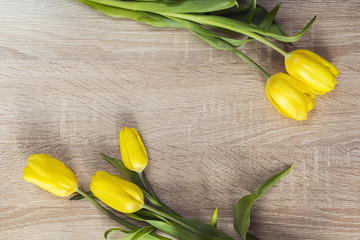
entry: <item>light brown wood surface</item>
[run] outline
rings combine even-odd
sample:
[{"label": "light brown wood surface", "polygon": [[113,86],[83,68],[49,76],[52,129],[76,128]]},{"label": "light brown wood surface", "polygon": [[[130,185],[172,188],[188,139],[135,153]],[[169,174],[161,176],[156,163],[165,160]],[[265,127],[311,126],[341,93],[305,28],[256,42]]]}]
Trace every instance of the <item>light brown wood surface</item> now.
[{"label": "light brown wood surface", "polygon": [[[269,177],[295,163],[294,169],[253,206],[251,231],[264,240],[337,239],[353,240],[360,239],[360,80],[359,76],[360,54],[360,1],[354,1],[284,1],[277,18],[290,35],[296,34],[315,14],[319,17],[309,32],[294,46],[282,46],[287,50],[306,48],[316,52],[335,64],[341,73],[335,90],[316,99],[316,104],[307,121],[299,122],[281,116],[268,101],[265,94],[265,79],[248,65],[228,52],[213,49],[186,30],[176,29],[160,29],[125,19],[114,19],[100,14],[74,0],[46,0],[26,1],[0,0],[0,170],[1,174],[0,240],[68,240],[103,239],[103,232],[109,228],[118,226],[87,202],[73,202],[54,196],[35,186],[22,180],[23,169],[31,153],[46,153],[60,159],[73,169],[82,188],[87,190],[92,176],[98,169],[116,173],[115,169],[99,157],[99,151],[119,158],[118,133],[124,125],[138,129],[146,145],[150,159],[146,173],[158,195],[170,206],[183,215],[208,222],[215,206],[219,205],[219,228],[236,237],[232,227],[234,203]],[[284,70],[283,57],[259,43],[252,42],[242,49],[272,74]],[[269,9],[276,5],[278,1],[258,1]]]}]

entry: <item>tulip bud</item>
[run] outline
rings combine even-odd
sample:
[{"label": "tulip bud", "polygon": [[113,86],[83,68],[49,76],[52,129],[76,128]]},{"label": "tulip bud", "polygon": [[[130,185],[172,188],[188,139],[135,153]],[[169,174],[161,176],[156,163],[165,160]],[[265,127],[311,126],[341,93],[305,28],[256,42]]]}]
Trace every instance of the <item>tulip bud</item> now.
[{"label": "tulip bud", "polygon": [[135,212],[139,210],[143,207],[144,203],[144,196],[142,190],[136,185],[123,179],[120,176],[116,175],[109,174],[103,171],[98,171],[95,176],[92,177],[92,181],[90,187],[91,190],[94,195],[107,205],[118,211],[125,213],[131,213]]},{"label": "tulip bud", "polygon": [[337,82],[335,78],[339,75],[339,71],[335,67],[335,66],[318,55],[308,50],[303,49],[299,49],[290,53],[285,59],[285,66],[288,73],[293,77],[306,84],[313,93],[321,95],[333,90]]},{"label": "tulip bud", "polygon": [[138,133],[135,129],[126,127],[121,130],[119,140],[120,138],[120,148],[122,160],[126,168],[132,171],[139,172],[143,171],[147,165],[148,161],[147,153],[143,143]]},{"label": "tulip bud", "polygon": [[23,179],[36,185],[48,191],[53,194],[61,197],[65,197],[71,194],[76,191],[77,187],[77,181],[76,177],[72,171],[63,163],[57,159],[45,154],[32,154],[28,159],[28,165],[24,168],[24,172]]},{"label": "tulip bud", "polygon": [[291,118],[301,121],[307,119],[307,115],[309,111],[313,109],[315,102],[311,99],[315,98],[315,95],[311,93],[309,89],[301,82],[294,78],[284,73],[277,73],[269,78],[266,85],[266,93],[269,100],[275,107],[277,110],[285,116]]}]

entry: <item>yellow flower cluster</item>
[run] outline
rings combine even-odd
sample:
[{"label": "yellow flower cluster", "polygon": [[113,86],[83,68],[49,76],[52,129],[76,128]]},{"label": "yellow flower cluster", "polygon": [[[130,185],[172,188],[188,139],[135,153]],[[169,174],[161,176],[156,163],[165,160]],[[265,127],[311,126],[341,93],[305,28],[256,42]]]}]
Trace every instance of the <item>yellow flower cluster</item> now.
[{"label": "yellow flower cluster", "polygon": [[[66,197],[79,190],[75,174],[63,163],[57,159],[45,154],[32,154],[28,160],[28,164],[24,169],[23,179],[36,185],[46,190],[55,195],[62,197]],[[109,206],[121,212],[128,213],[132,213],[141,209],[144,204],[144,195],[141,189],[135,184],[125,180],[119,176],[109,174],[103,171],[98,171],[91,181],[90,189],[96,197]],[[137,172],[142,172],[146,166],[148,161],[146,150],[138,133],[134,128],[125,128],[120,131],[120,146],[124,164],[129,170]]]},{"label": "yellow flower cluster", "polygon": [[329,62],[318,55],[308,50],[303,49],[299,49],[288,54],[285,59],[285,66],[288,74],[282,73],[277,73],[269,78],[266,85],[266,93],[270,101],[280,113],[287,117],[301,121],[307,119],[308,112],[313,109],[315,102],[314,103],[315,94],[321,95],[333,90],[337,82],[335,78],[339,75],[339,71]]}]

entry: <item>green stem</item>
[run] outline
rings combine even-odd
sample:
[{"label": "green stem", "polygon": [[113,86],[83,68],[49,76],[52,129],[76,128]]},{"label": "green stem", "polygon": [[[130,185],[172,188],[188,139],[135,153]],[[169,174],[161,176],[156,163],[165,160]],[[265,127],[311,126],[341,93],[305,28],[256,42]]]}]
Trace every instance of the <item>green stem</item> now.
[{"label": "green stem", "polygon": [[143,172],[137,172],[137,174],[138,174],[141,181],[144,186],[146,191],[153,197],[156,198],[156,197],[149,184],[145,177],[144,178]]},{"label": "green stem", "polygon": [[144,204],[143,207],[144,208],[170,220],[178,224],[196,234],[200,236],[206,237],[202,232],[185,223],[179,219],[174,217],[166,212],[164,212],[160,210],[150,206],[146,204]]},{"label": "green stem", "polygon": [[78,188],[76,191],[89,201],[102,212],[109,217],[122,225],[132,230],[138,230],[141,229],[137,226],[131,223],[126,221],[114,214],[109,211],[102,206],[90,196],[85,192]]},{"label": "green stem", "polygon": [[257,40],[272,48],[281,54],[285,57],[286,57],[290,54],[288,53],[272,42],[270,41],[258,34],[257,33],[244,31],[243,35],[244,34]]},{"label": "green stem", "polygon": [[253,38],[263,43],[277,51],[285,57],[289,55],[288,53],[272,42],[266,39],[262,36],[256,33],[251,31],[252,26],[243,22],[219,16],[201,15],[194,14],[174,13],[167,13],[161,12],[160,15],[166,16],[175,17],[188,20],[199,23],[203,25],[215,27],[229,30],[235,32],[243,34]]},{"label": "green stem", "polygon": [[165,211],[174,216],[181,216],[175,212],[166,205],[159,199],[157,197],[153,191],[149,183],[146,178],[143,174],[143,172],[138,172],[139,177],[146,190],[152,198],[153,201],[157,201],[154,203],[156,203],[161,206],[161,209]]},{"label": "green stem", "polygon": [[266,79],[270,78],[270,75],[261,67],[254,61],[246,55],[234,47],[229,47],[228,50],[232,52],[236,55],[244,60],[248,63],[253,67],[259,71],[260,73],[264,75]]},{"label": "green stem", "polygon": [[[76,192],[77,192],[83,196],[83,197],[91,202],[96,207],[102,212],[109,217],[122,225],[132,230],[138,231],[137,230],[141,229],[141,228],[123,219],[112,213],[106,209],[102,206],[90,196],[85,192],[78,188],[77,187]],[[163,239],[163,237],[155,233],[150,233],[151,236],[158,239]]]}]

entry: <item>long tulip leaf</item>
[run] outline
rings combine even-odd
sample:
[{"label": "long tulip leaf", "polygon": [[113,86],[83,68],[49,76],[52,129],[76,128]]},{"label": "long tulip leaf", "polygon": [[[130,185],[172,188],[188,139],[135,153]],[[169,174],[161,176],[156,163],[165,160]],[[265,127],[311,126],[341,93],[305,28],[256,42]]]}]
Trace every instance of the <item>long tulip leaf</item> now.
[{"label": "long tulip leaf", "polygon": [[139,239],[141,238],[143,240],[171,240],[171,239],[158,235],[151,234],[151,233],[154,229],[154,227],[150,226],[139,229],[140,230],[135,231],[133,230],[129,230],[118,228],[112,228],[105,231],[104,236],[105,239],[108,240],[109,234],[115,231],[120,231],[124,233],[128,234],[128,236],[122,239],[133,240]]},{"label": "long tulip leaf", "polygon": [[191,21],[197,22],[201,24],[220,28],[225,29],[243,34],[252,33],[257,33],[264,36],[270,37],[277,40],[285,42],[295,42],[299,40],[301,36],[308,30],[315,21],[316,17],[313,18],[300,33],[294,36],[288,37],[272,33],[261,29],[255,26],[236,20],[220,16],[205,15],[193,14],[166,13],[160,13],[166,16],[170,16],[185,19]]},{"label": "long tulip leaf", "polygon": [[258,24],[258,27],[267,31],[269,31],[271,26],[273,23],[275,17],[281,5],[281,3],[279,3],[267,14],[260,24]]},{"label": "long tulip leaf", "polygon": [[143,210],[143,209],[134,213],[126,214],[128,216],[134,219],[143,221],[150,220],[157,220],[166,221],[166,218],[163,217],[157,214],[147,210]]},{"label": "long tulip leaf", "polygon": [[239,233],[244,240],[257,239],[255,238],[248,238],[248,231],[250,224],[250,218],[251,208],[255,201],[265,193],[270,188],[293,168],[293,164],[290,168],[272,177],[263,183],[255,190],[253,194],[250,194],[243,197],[237,202],[235,206],[234,219],[234,226],[235,230]]},{"label": "long tulip leaf", "polygon": [[139,1],[131,1],[109,0],[90,0],[90,1],[98,3],[105,5],[127,9],[132,10],[144,11],[153,12],[161,12],[184,13],[202,13],[216,11],[224,9],[230,8],[236,5],[236,0],[207,0],[205,5],[203,0],[182,0],[171,2],[167,2],[153,1],[149,2]]},{"label": "long tulip leaf", "polygon": [[234,47],[239,47],[248,42],[252,40],[250,39],[233,39],[222,37],[221,37],[217,35],[211,31],[203,27],[202,25],[186,20],[180,18],[170,17],[172,19],[183,25],[183,26],[209,44],[218,49],[223,50],[228,50],[228,48],[223,44],[227,45],[226,42]]},{"label": "long tulip leaf", "polygon": [[241,13],[248,10],[251,6],[246,0],[238,0],[237,3],[238,5],[231,8],[221,10],[207,13],[208,14],[212,15],[225,16],[234,15],[238,13]]},{"label": "long tulip leaf", "polygon": [[267,191],[278,181],[289,172],[290,172],[294,165],[294,163],[290,168],[272,177],[263,183],[257,188],[253,194],[257,197],[257,198],[261,196]]},{"label": "long tulip leaf", "polygon": [[183,233],[178,231],[173,225],[165,221],[153,220],[146,220],[147,223],[155,227],[161,231],[179,240],[188,240],[192,238],[186,238],[183,234]]},{"label": "long tulip leaf", "polygon": [[[155,213],[151,212],[147,210],[140,210],[134,213],[128,214],[126,214],[126,215],[136,220],[143,221],[144,221],[151,225],[155,227],[159,230],[163,232],[180,240],[187,240],[190,238],[187,238],[180,232],[165,218]],[[192,235],[195,236],[195,234]]]},{"label": "long tulip leaf", "polygon": [[134,230],[129,230],[118,228],[111,228],[109,229],[104,232],[104,238],[107,240],[110,233],[111,233],[115,231],[120,231],[127,234],[131,234],[135,232]]},{"label": "long tulip leaf", "polygon": [[117,7],[109,6],[101,4],[87,0],[77,0],[91,7],[95,10],[106,15],[117,18],[129,18],[139,22],[141,22],[149,24],[155,27],[172,27],[176,28],[181,26],[176,22],[169,19],[163,16],[157,14],[151,13],[146,14],[146,13],[139,11],[131,10]]},{"label": "long tulip leaf", "polygon": [[189,225],[203,233],[204,233],[205,237],[205,239],[220,240],[234,240],[234,239],[215,227],[209,224],[204,223],[199,221],[193,220],[194,219],[181,218],[181,221],[184,222]]},{"label": "long tulip leaf", "polygon": [[[201,236],[187,229],[182,226],[155,213],[145,210],[140,210],[135,213],[131,214],[127,214],[128,216],[133,218],[139,220],[145,221],[152,225],[156,227],[160,230],[170,235],[176,237],[170,232],[175,230],[182,236],[186,239],[197,240],[211,239],[216,240],[233,240],[233,239],[215,227],[209,224],[194,220],[180,217],[175,217],[179,220],[195,229],[204,234]],[[162,224],[166,228],[170,228],[163,230],[152,224],[154,223],[159,224],[158,220],[169,224]]]},{"label": "long tulip leaf", "polygon": [[124,240],[133,240],[144,239],[145,235],[146,236],[155,230],[155,228],[151,226],[146,226],[148,227],[144,227],[131,234],[130,234],[126,237],[122,239]]},{"label": "long tulip leaf", "polygon": [[[244,3],[247,1],[243,1],[238,4],[245,6],[244,8],[239,10],[235,8],[232,8],[228,10],[223,10],[218,12],[210,13],[210,15],[216,15],[221,16],[240,21],[245,22],[249,19],[250,9],[250,4]],[[262,6],[258,4],[257,3],[254,16],[251,23],[258,27],[264,30],[263,26],[258,26],[261,24],[265,24],[264,21],[268,22],[273,14],[275,18],[275,16],[277,12],[279,7],[277,6],[273,9],[271,14]],[[278,35],[287,36],[287,35],[284,30],[280,23],[273,19],[271,24],[270,29],[265,29],[266,30],[270,32]],[[265,20],[266,16],[269,19]]]},{"label": "long tulip leaf", "polygon": [[155,13],[147,12],[142,12],[142,13],[152,19],[157,21],[157,24],[162,25],[162,27],[168,27],[179,28],[183,27],[182,25],[175,21],[171,20],[171,19]]},{"label": "long tulip leaf", "polygon": [[207,34],[201,34],[205,32],[203,32],[199,33],[189,28],[188,29],[200,38],[212,46],[218,49],[223,50],[228,50],[249,63],[260,71],[264,76],[269,77],[267,73],[255,63],[247,56],[239,50],[232,43],[232,41],[236,41],[237,45],[239,41],[243,41],[241,45],[249,41],[251,41],[251,39],[243,40],[235,40],[223,38],[220,37],[215,35],[215,36]]}]

